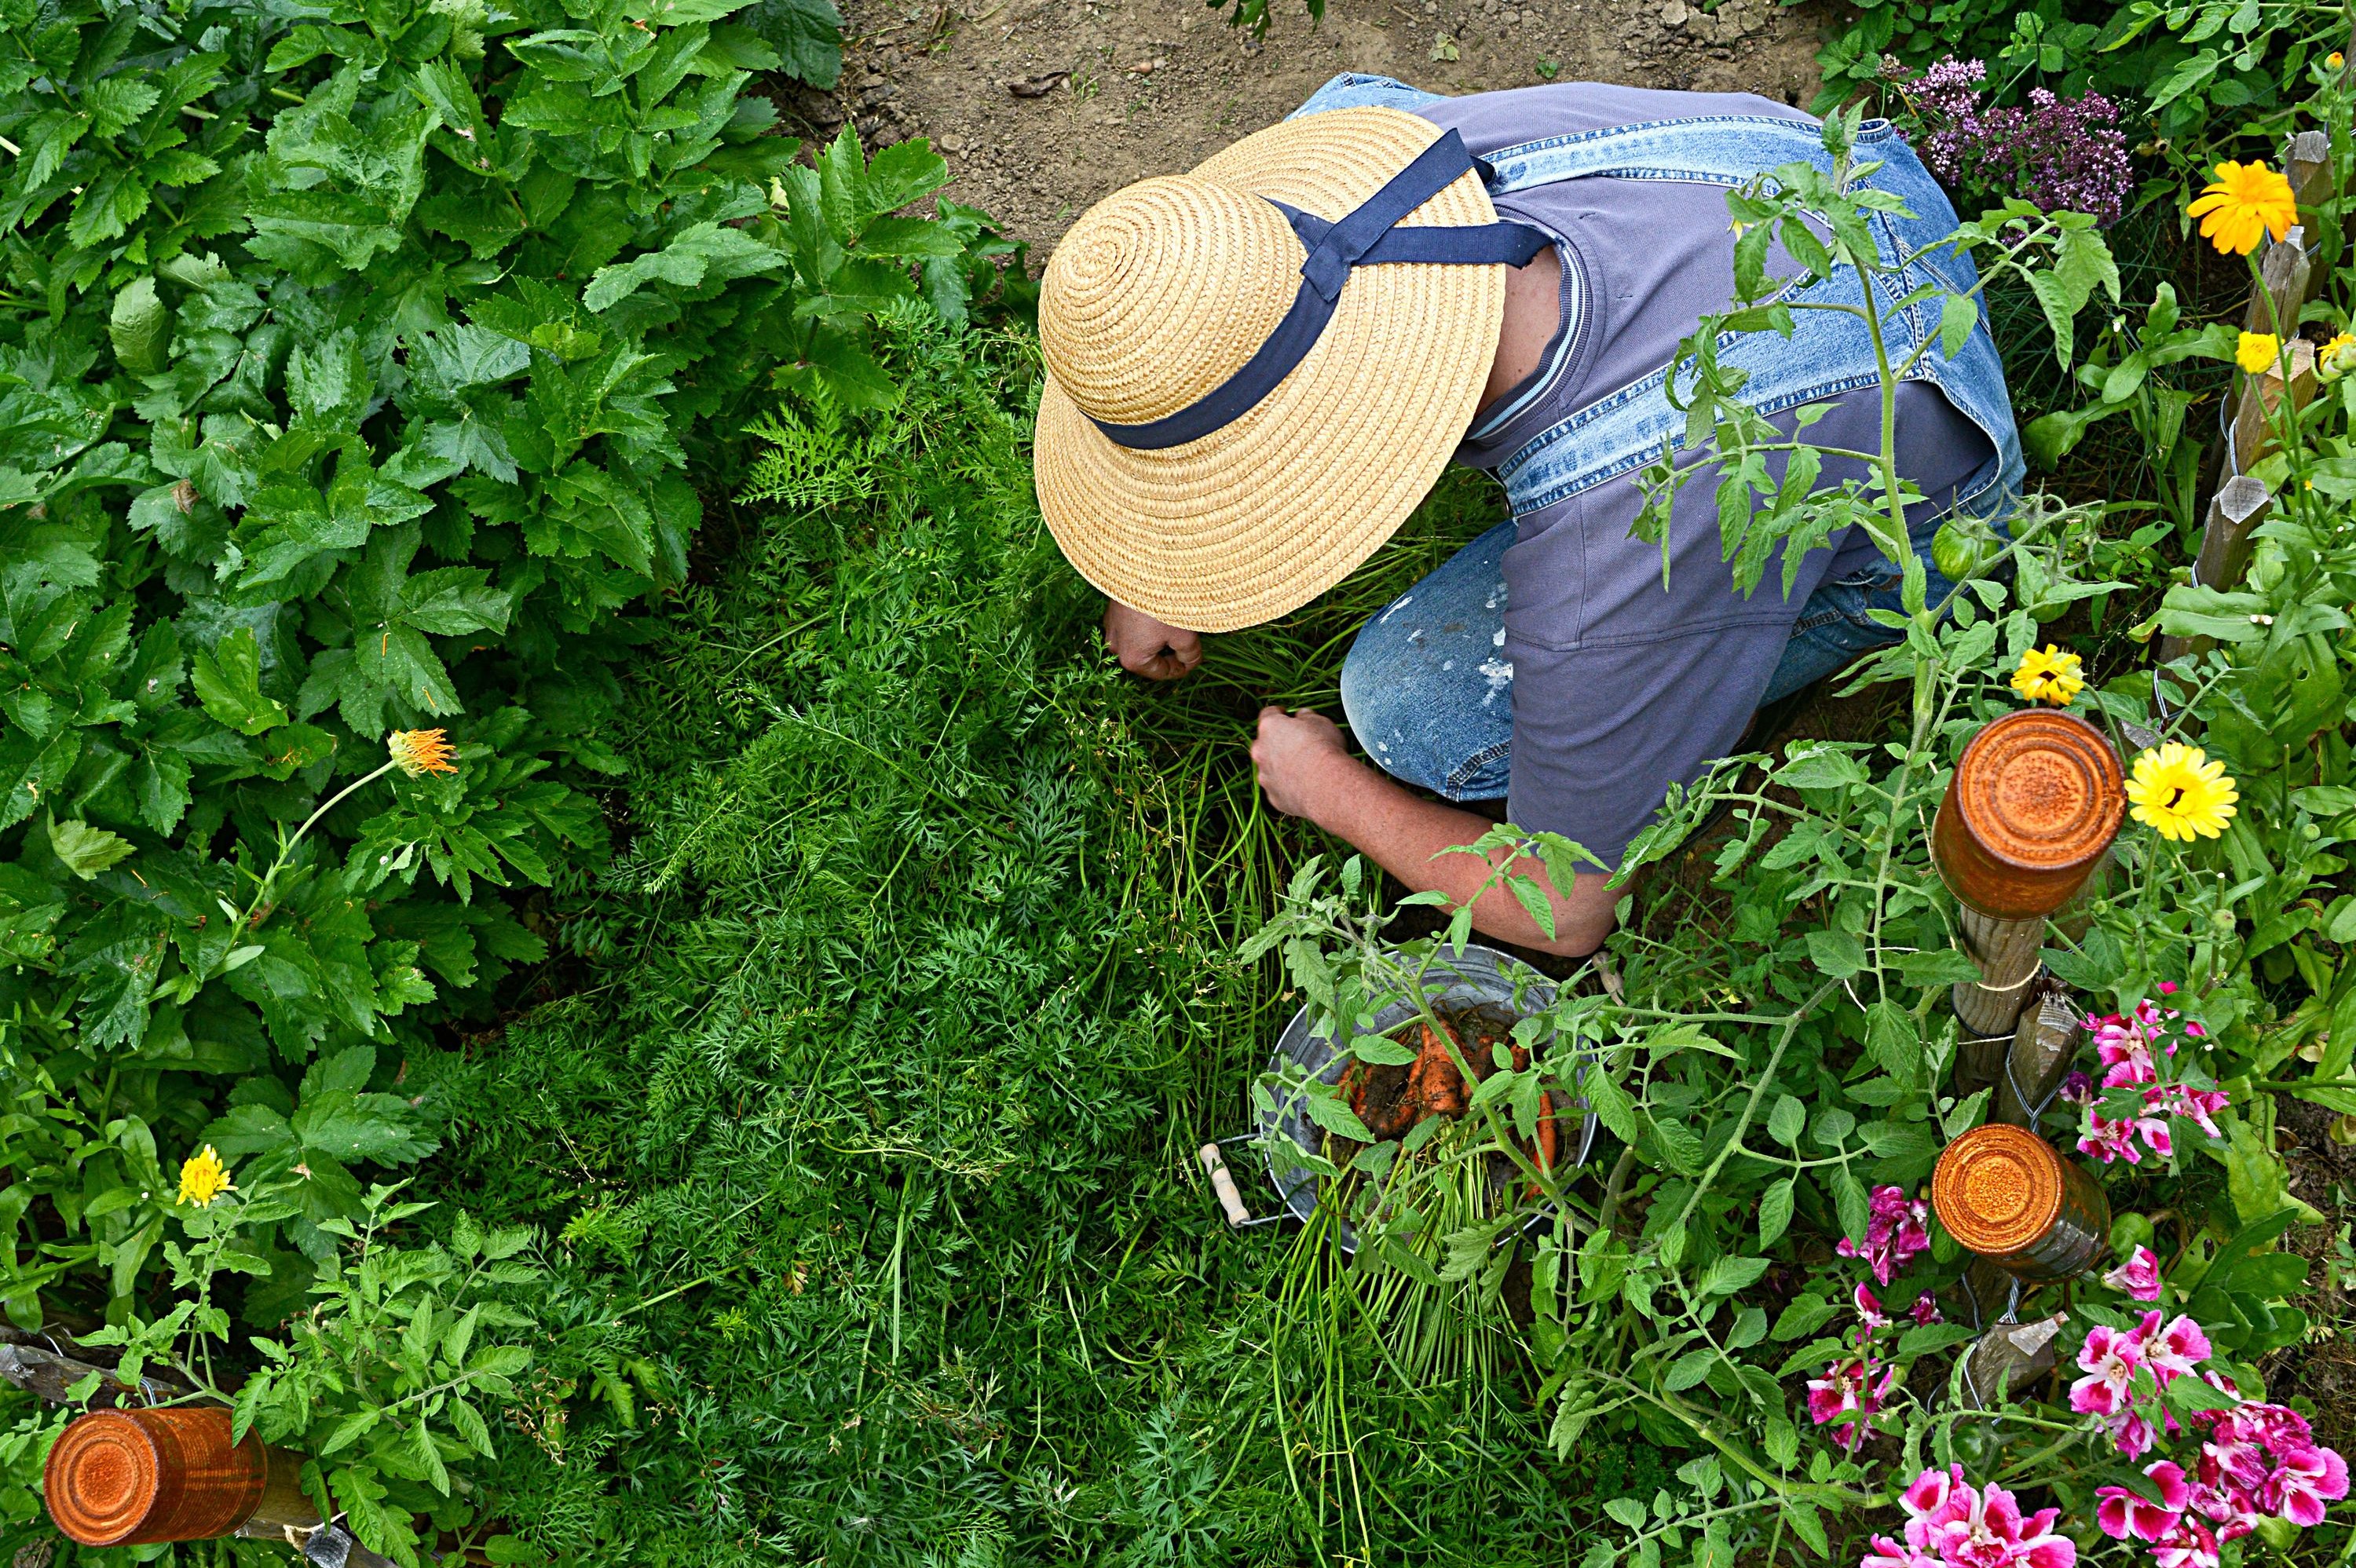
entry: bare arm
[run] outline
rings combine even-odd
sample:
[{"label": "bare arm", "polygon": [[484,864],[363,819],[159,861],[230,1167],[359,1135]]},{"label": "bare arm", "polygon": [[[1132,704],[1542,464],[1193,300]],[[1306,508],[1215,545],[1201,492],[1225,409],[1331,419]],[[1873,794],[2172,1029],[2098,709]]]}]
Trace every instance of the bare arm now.
[{"label": "bare arm", "polygon": [[[1348,754],[1338,728],[1319,714],[1264,709],[1251,752],[1272,807],[1305,818],[1350,843],[1413,891],[1439,891],[1458,905],[1473,897],[1495,866],[1471,856],[1444,854],[1451,847],[1474,842],[1492,824],[1475,814],[1420,798],[1387,776]],[[1548,891],[1557,933],[1550,941],[1504,885],[1489,887],[1473,906],[1473,927],[1486,935],[1566,956],[1580,956],[1594,951],[1612,929],[1616,898],[1601,869],[1580,873],[1568,896],[1557,891],[1537,858],[1524,856],[1512,868]]]}]

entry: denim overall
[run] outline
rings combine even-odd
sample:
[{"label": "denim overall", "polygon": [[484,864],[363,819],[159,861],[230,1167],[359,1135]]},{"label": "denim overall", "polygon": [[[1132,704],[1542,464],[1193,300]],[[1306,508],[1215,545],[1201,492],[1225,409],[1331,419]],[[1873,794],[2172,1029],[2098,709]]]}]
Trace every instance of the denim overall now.
[{"label": "denim overall", "polygon": [[[1456,800],[1505,795],[1510,750],[1510,665],[1503,661],[1503,554],[1515,534],[1511,521],[1473,541],[1410,593],[1432,620],[1462,624],[1466,645],[1464,700],[1404,691],[1386,659],[1384,616],[1367,624],[1344,667],[1343,696],[1356,734],[1414,737],[1408,753],[1376,757],[1388,772]],[[1786,162],[1832,167],[1814,122],[1760,116],[1719,116],[1632,124],[1519,144],[1484,155],[1484,179],[1493,197],[1580,176],[1657,179],[1734,188]],[[1681,442],[1686,419],[1663,392],[1666,367],[1582,406],[1512,450],[1495,468],[1517,519],[1640,468]],[[1764,332],[1720,339],[1722,363],[1748,371],[1741,400],[1769,416],[1878,384],[1877,363],[1865,323],[1837,311],[1794,311],[1792,337]],[[1932,383],[1991,441],[1994,455],[1958,489],[1953,510],[2003,526],[2026,470],[1997,351],[1983,319],[1952,360],[1933,347],[1917,360],[1909,378]],[[1763,701],[1783,697],[1898,636],[1868,617],[1871,608],[1899,609],[1899,570],[1881,560],[1867,571],[1819,587],[1804,606]],[[1877,212],[1869,218],[1884,261],[1890,263],[1952,233],[1957,221],[1944,194],[1888,121],[1867,120],[1856,142],[1858,161],[1879,161],[1868,184],[1902,197],[1912,217]],[[1938,299],[1898,308],[1902,297],[1925,283],[1961,293],[1977,282],[1969,256],[1944,249],[1875,280],[1888,356],[1895,366],[1939,331]],[[1387,78],[1344,73],[1325,84],[1293,116],[1366,104],[1412,111],[1442,99]],[[1850,268],[1790,296],[1795,302],[1859,304],[1863,279]],[[1499,429],[1521,409],[1506,405],[1485,418],[1471,435]],[[1925,559],[1933,604],[1954,588]],[[1917,552],[1926,557],[1936,518],[1914,529]],[[1413,716],[1394,711],[1405,701],[1420,709]]]}]

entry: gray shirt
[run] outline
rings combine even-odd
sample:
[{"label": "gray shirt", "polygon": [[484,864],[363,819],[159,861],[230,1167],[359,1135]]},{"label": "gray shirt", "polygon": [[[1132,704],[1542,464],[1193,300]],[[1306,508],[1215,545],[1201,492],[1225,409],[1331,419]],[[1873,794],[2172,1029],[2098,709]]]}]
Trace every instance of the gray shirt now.
[{"label": "gray shirt", "polygon": [[[1519,519],[1516,542],[1505,554],[1514,726],[1508,810],[1519,827],[1564,833],[1612,865],[1656,812],[1671,782],[1688,781],[1739,744],[1806,601],[1816,587],[1883,561],[1863,529],[1847,530],[1803,558],[1792,596],[1782,595],[1780,557],[1752,596],[1739,595],[1722,555],[1713,482],[1705,475],[1680,492],[1670,528],[1671,575],[1664,589],[1659,546],[1628,537],[1642,495],[1633,475],[1609,481]],[[1722,188],[1594,176],[1520,191],[1497,200],[1500,216],[1540,227],[1556,238],[1564,268],[1584,275],[1584,312],[1565,323],[1537,372],[1496,406],[1523,405],[1505,424],[1460,449],[1459,461],[1491,469],[1530,436],[1665,364],[1702,313],[1727,309],[1733,296],[1732,237]],[[1646,121],[1727,114],[1807,117],[1765,98],[1565,83],[1473,95],[1424,106],[1421,116],[1459,132],[1475,156],[1536,138]],[[1927,383],[1903,383],[1897,401],[1898,469],[1925,494],[1917,515],[1935,515],[1994,451],[1991,441]],[[1870,452],[1879,447],[1879,392],[1870,388],[1841,398],[1807,437],[1817,444]],[[1824,485],[1860,475],[1855,463],[1826,461]]]}]

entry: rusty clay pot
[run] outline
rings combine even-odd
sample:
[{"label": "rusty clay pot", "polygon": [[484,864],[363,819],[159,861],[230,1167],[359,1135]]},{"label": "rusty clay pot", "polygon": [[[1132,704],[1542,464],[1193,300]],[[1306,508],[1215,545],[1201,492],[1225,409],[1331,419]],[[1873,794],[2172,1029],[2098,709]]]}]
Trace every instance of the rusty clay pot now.
[{"label": "rusty clay pot", "polygon": [[2083,1273],[2107,1256],[2111,1211],[2100,1187],[2080,1165],[2064,1160],[2043,1138],[2016,1126],[1990,1124],[1963,1134],[1943,1152],[1933,1175],[1933,1203],[1943,1225],[1962,1245],[2026,1282],[2068,1278]]},{"label": "rusty clay pot", "polygon": [[299,1491],[299,1457],[266,1447],[256,1435],[232,1445],[230,1411],[209,1406],[95,1411],[73,1420],[55,1443],[45,1466],[44,1490],[49,1512],[60,1531],[77,1542],[92,1546],[198,1541],[227,1536],[263,1513],[267,1522],[317,1523],[317,1515]]},{"label": "rusty clay pot", "polygon": [[2062,907],[2078,890],[2112,844],[2127,807],[2123,770],[2109,742],[2091,724],[2065,712],[2035,708],[2008,714],[1989,723],[1966,745],[1932,827],[1933,856],[1944,880],[1960,901],[1983,915],[2004,920],[2040,919]]}]

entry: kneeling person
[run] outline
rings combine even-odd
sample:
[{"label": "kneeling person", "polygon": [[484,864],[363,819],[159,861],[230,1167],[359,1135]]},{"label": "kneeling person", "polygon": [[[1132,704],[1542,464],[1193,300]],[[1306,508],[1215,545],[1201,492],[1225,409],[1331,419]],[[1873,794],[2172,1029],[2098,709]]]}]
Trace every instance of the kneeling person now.
[{"label": "kneeling person", "polygon": [[[1336,833],[1412,888],[1471,898],[1486,874],[1470,857],[1441,855],[1488,826],[1453,803],[1504,799],[1514,823],[1569,837],[1612,867],[1676,783],[1738,746],[1752,712],[1896,637],[1869,613],[1898,606],[1900,575],[1860,528],[1805,554],[1788,599],[1772,564],[1762,592],[1744,597],[1723,558],[1713,486],[1688,485],[1674,505],[1665,586],[1659,545],[1629,537],[1642,500],[1635,475],[1685,423],[1660,384],[1679,340],[1734,292],[1726,191],[1782,163],[1826,160],[1815,121],[1768,100],[1566,83],[1448,100],[1380,79],[1343,76],[1288,121],[1240,141],[1187,175],[1141,181],[1089,209],[1058,245],[1043,279],[1040,329],[1049,377],[1039,412],[1034,471],[1043,510],[1068,560],[1109,598],[1104,635],[1126,668],[1173,679],[1200,662],[1199,633],[1239,629],[1293,611],[1343,580],[1398,528],[1452,457],[1502,480],[1512,512],[1364,626],[1342,669],[1343,709],[1366,764],[1324,715],[1264,709],[1251,751],[1270,805]],[[2001,522],[2023,468],[1996,347],[1981,325],[1952,359],[1932,349],[1897,390],[1897,465],[1923,496],[1908,517],[1935,603],[1951,587],[1926,561],[1932,532],[1956,511]],[[1789,431],[1793,409],[1830,404],[1807,438],[1822,447],[1879,450],[1879,392],[1870,339],[1852,316],[1813,311],[1790,342],[1767,338],[1742,396]],[[1556,889],[1552,940],[1502,887],[1480,899],[1474,924],[1490,935],[1568,955],[1590,953],[1610,932],[1615,898],[1598,873]],[[1946,198],[1893,131],[1869,123],[1858,152],[1912,216],[1878,218],[1887,259],[1913,254],[1956,227]],[[1944,252],[1916,281],[1968,289],[1970,261]],[[1888,330],[1918,342],[1937,328],[1896,312]],[[1826,459],[1823,484],[1864,475],[1853,461]],[[1817,290],[1857,289],[1848,271]]]}]

